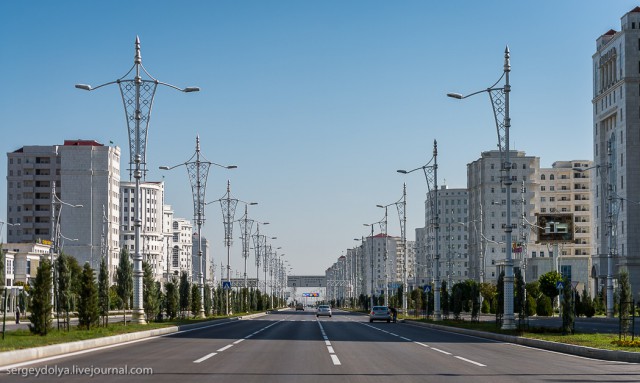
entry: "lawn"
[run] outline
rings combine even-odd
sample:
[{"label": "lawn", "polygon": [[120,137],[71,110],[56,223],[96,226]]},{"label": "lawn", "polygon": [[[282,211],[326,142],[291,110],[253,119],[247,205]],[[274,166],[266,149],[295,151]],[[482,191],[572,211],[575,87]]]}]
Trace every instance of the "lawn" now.
[{"label": "lawn", "polygon": [[140,331],[151,330],[171,326],[177,326],[197,323],[214,319],[219,319],[224,317],[216,317],[218,318],[196,319],[184,319],[161,322],[152,322],[145,325],[137,324],[130,324],[114,323],[110,324],[106,327],[97,327],[90,330],[81,330],[76,327],[71,327],[70,331],[59,330],[55,329],[50,331],[46,336],[33,335],[28,329],[22,329],[5,332],[5,339],[0,341],[0,352],[64,343],[117,335]]},{"label": "lawn", "polygon": [[[526,331],[514,330],[503,330],[496,326],[495,322],[475,322],[456,320],[444,320],[436,322],[429,320],[422,319],[418,322],[422,322],[468,329],[523,337],[548,341],[556,342],[602,349],[623,351],[636,352],[640,352],[640,346],[619,346],[611,342],[618,341],[618,334],[606,334],[578,333],[566,335],[562,335],[560,331],[556,329],[532,328]],[[629,335],[626,340],[632,340]]]}]

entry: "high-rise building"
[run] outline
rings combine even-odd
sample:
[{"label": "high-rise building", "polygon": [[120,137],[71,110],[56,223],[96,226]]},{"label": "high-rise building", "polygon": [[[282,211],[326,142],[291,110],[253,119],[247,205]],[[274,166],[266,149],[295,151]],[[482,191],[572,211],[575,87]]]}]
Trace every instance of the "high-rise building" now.
[{"label": "high-rise building", "polygon": [[[506,200],[507,191],[506,186],[502,183],[501,158],[499,151],[495,150],[481,153],[481,158],[467,165],[467,179],[469,210],[468,226],[469,244],[469,275],[472,279],[495,283],[504,267],[506,258],[506,211],[507,203],[511,204],[511,223],[513,234],[517,233],[523,211],[529,222],[535,222],[535,204],[537,200],[538,184],[539,157],[527,156],[523,151],[510,151],[511,171],[511,201]],[[522,264],[522,254],[513,253],[514,267],[519,268]],[[516,235],[511,239],[516,242]]]},{"label": "high-rise building", "polygon": [[[636,7],[621,18],[621,31],[610,30],[597,38],[595,52],[592,57],[593,69],[593,146],[595,167],[590,173],[594,198],[595,246],[592,275],[596,277],[598,291],[606,287],[607,276],[617,277],[619,270],[627,268],[635,297],[640,291],[640,238],[637,234],[640,223],[640,147],[638,143],[638,132],[640,128],[639,88],[640,76],[640,7]],[[612,270],[608,270],[608,257],[612,257]]]},{"label": "high-rise building", "polygon": [[[205,284],[214,285],[213,262],[211,258],[209,242],[203,235],[202,240],[202,254],[203,276],[203,280]],[[192,276],[193,280],[199,283],[198,275],[200,270],[199,247],[198,234],[196,230],[192,236]]]},{"label": "high-rise building", "polygon": [[[469,279],[468,270],[469,259],[468,254],[468,193],[466,188],[458,188],[450,189],[445,185],[441,185],[438,195],[438,205],[440,226],[439,235],[440,270],[441,280],[446,280],[449,286],[462,281]],[[429,211],[427,205],[425,211]]]},{"label": "high-rise building", "polygon": [[540,168],[538,182],[539,188],[535,211],[541,216],[552,217],[569,216],[573,224],[571,240],[546,242],[536,234],[545,228],[538,226],[542,224],[540,219],[536,221],[520,221],[519,230],[514,232],[514,238],[521,238],[514,248],[521,249],[518,255],[527,255],[526,280],[537,280],[539,276],[549,271],[558,271],[566,278],[579,284],[578,291],[586,287],[590,291],[594,291],[590,279],[592,243],[591,239],[594,228],[594,223],[591,217],[592,211],[592,202],[590,194],[590,180],[584,170],[592,167],[592,162],[587,160],[574,160],[570,161],[557,161],[553,163],[551,168]]},{"label": "high-rise building", "polygon": [[[154,277],[158,282],[163,279],[166,268],[166,260],[164,226],[164,182],[140,182],[140,199],[137,203],[140,213],[140,251],[143,260],[151,266]],[[121,208],[121,246],[127,249],[131,256],[135,251],[135,208],[136,204],[135,197],[135,182],[120,182]]]},{"label": "high-rise building", "polygon": [[[91,140],[65,140],[63,145],[43,146],[25,146],[8,154],[7,199],[7,221],[21,226],[10,226],[7,231],[8,242],[35,243],[57,239],[58,249],[63,248],[64,252],[78,259],[80,265],[89,262],[93,268],[98,268],[103,251],[107,256],[107,263],[111,266],[117,265],[119,246],[119,212],[120,151],[118,147],[106,146]],[[54,191],[57,198],[55,202],[51,200]],[[57,209],[52,212],[52,203]],[[83,207],[72,207],[64,204],[74,205]]]}]

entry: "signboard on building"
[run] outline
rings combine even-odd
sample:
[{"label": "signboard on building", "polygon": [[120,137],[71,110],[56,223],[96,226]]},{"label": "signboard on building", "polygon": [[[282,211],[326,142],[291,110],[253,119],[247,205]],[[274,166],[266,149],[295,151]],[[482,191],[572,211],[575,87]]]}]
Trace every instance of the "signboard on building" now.
[{"label": "signboard on building", "polygon": [[545,214],[539,213],[537,216],[537,242],[540,243],[567,242],[572,242],[574,238],[573,214],[569,213],[551,214]]}]

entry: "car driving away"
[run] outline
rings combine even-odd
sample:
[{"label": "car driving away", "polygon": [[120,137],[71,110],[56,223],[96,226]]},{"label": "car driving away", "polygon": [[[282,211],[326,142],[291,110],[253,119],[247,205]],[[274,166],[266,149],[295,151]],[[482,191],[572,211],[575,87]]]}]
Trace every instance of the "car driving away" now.
[{"label": "car driving away", "polygon": [[304,311],[304,305],[302,303],[298,303],[297,305],[296,303],[295,310],[298,311]]},{"label": "car driving away", "polygon": [[332,315],[331,307],[328,305],[319,305],[316,312],[316,317],[325,316],[327,316],[331,317]]},{"label": "car driving away", "polygon": [[389,308],[386,306],[374,306],[370,312],[369,317],[369,322],[372,322],[376,320],[386,321],[388,324],[391,320],[391,316]]}]

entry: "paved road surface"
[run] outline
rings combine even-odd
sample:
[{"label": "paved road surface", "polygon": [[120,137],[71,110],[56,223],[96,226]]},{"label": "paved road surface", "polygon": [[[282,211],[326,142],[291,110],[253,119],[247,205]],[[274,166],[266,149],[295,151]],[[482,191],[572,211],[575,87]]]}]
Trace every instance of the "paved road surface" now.
[{"label": "paved road surface", "polygon": [[[23,368],[48,366],[50,372],[67,368],[71,371],[86,368],[151,368],[154,375],[140,376],[122,375],[94,376],[95,382],[186,382],[281,383],[330,382],[334,383],[421,382],[619,382],[640,381],[640,365],[588,359],[430,329],[407,323],[389,324],[382,322],[369,323],[367,317],[336,311],[332,318],[322,317],[317,319],[312,312],[283,311],[254,319],[212,324],[204,328],[86,353],[24,365]],[[0,381],[45,381],[86,382],[87,375],[65,375],[58,379],[47,376],[19,378],[0,372]]]}]

